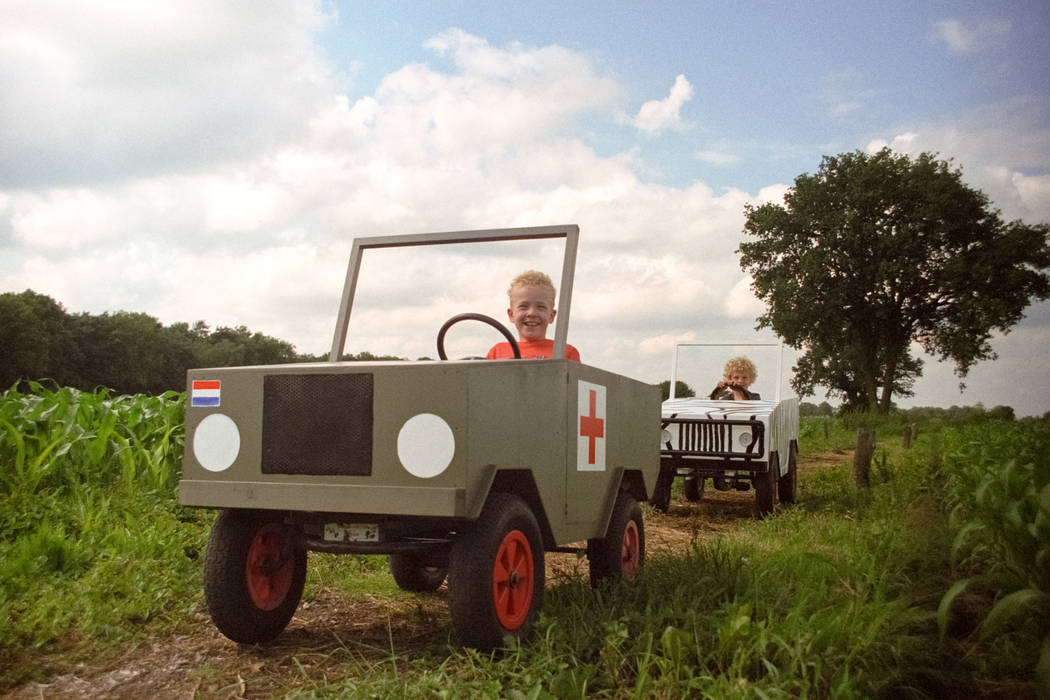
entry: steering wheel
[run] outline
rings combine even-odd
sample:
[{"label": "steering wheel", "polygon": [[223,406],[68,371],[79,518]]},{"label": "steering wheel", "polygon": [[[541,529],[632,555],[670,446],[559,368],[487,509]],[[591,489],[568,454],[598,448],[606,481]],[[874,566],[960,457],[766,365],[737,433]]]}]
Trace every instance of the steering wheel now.
[{"label": "steering wheel", "polygon": [[452,325],[464,320],[474,320],[483,322],[497,329],[505,338],[509,343],[513,351],[514,359],[521,359],[520,349],[516,340],[507,328],[497,320],[483,314],[469,312],[456,315],[445,322],[440,329],[437,338],[437,349],[440,360],[448,360],[444,347],[444,338],[446,333]]}]

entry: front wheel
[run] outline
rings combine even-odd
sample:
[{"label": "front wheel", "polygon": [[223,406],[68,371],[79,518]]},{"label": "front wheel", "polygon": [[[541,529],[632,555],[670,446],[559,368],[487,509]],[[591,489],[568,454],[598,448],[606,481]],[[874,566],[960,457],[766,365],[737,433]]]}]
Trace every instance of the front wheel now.
[{"label": "front wheel", "polygon": [[795,504],[797,497],[797,443],[793,440],[790,444],[788,462],[788,472],[778,479],[778,495],[780,502],[788,504]]},{"label": "front wheel", "polygon": [[204,568],[205,597],[212,620],[222,634],[237,643],[262,643],[276,638],[287,626],[300,602],[306,575],[307,552],[295,546],[292,530],[283,524],[278,514],[246,511],[226,510],[219,515],[214,524],[209,538]]},{"label": "front wheel", "polygon": [[777,454],[771,452],[767,471],[755,475],[754,479],[755,493],[755,507],[758,517],[765,517],[773,512],[776,500],[777,476],[779,472]]},{"label": "front wheel", "polygon": [[498,492],[490,495],[479,517],[470,530],[454,542],[451,553],[449,571],[450,612],[455,633],[463,645],[487,651],[499,646],[505,637],[524,638],[531,629],[542,605],[545,580],[545,568],[543,542],[539,526],[530,508],[517,496]]},{"label": "front wheel", "polygon": [[633,497],[625,492],[620,492],[615,503],[605,537],[588,540],[587,553],[590,566],[590,578],[592,586],[598,587],[603,580],[620,576],[633,580],[638,574],[643,564],[645,553],[644,524],[641,508]]}]

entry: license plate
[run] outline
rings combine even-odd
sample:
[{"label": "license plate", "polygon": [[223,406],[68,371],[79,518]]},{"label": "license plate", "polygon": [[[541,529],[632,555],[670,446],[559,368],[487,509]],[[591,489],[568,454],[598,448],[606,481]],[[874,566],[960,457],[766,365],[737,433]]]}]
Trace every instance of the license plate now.
[{"label": "license plate", "polygon": [[324,527],[324,540],[335,542],[379,542],[379,529],[377,524],[354,524],[326,523]]}]

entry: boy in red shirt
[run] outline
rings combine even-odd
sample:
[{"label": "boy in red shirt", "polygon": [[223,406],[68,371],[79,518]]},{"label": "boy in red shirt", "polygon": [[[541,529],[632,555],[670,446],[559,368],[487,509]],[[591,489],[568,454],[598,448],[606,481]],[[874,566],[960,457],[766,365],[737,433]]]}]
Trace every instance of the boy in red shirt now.
[{"label": "boy in red shirt", "polygon": [[[509,303],[508,318],[518,331],[518,343],[522,359],[551,359],[554,341],[546,338],[547,327],[554,321],[556,314],[554,307],[556,291],[548,275],[534,270],[529,270],[519,275],[512,281],[508,291]],[[495,344],[488,352],[487,359],[511,359],[514,355],[509,342]],[[566,344],[566,358],[579,362],[580,356],[576,347]]]}]

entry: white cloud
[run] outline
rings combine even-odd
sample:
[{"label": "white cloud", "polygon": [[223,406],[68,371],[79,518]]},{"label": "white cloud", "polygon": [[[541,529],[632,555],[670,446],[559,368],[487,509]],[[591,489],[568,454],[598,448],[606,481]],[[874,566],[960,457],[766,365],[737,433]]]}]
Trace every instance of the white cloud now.
[{"label": "white cloud", "polygon": [[684,75],[679,74],[676,78],[668,96],[662,100],[654,100],[646,102],[642,105],[635,117],[628,119],[629,123],[642,131],[652,133],[661,131],[665,129],[680,130],[689,128],[689,124],[682,119],[681,112],[683,105],[691,99],[694,91],[692,86]]},{"label": "white cloud", "polygon": [[935,38],[944,42],[952,53],[973,53],[983,50],[996,40],[1008,34],[1011,28],[1010,20],[1000,19],[988,19],[965,22],[958,19],[946,19],[935,22],[933,28]]},{"label": "white cloud", "polygon": [[766,312],[766,307],[754,294],[751,288],[752,280],[750,276],[744,276],[731,288],[726,298],[724,311],[726,316],[733,318],[741,318],[754,319]]},{"label": "white cloud", "polygon": [[898,134],[887,138],[871,139],[866,148],[871,153],[884,146],[914,156],[921,152],[933,152],[962,170],[964,181],[988,195],[994,207],[1001,209],[1006,220],[1019,218],[1031,223],[1050,220],[1050,178],[1045,175],[1046,163],[1050,162],[1050,128],[1046,126],[1050,110],[1050,98],[1040,97],[997,102],[980,109],[953,115],[949,120],[910,124]]},{"label": "white cloud", "polygon": [[236,3],[164,0],[140,4],[92,2],[70,3],[51,1],[0,4],[0,94],[5,95],[0,113],[0,186],[33,187],[111,181],[195,169],[217,160],[251,158],[261,150],[301,136],[307,119],[338,86],[338,78],[314,44],[314,35],[329,19],[313,5],[292,0],[266,3],[243,13]]},{"label": "white cloud", "polygon": [[[739,189],[658,185],[644,180],[645,161],[633,142],[601,150],[576,135],[596,131],[596,120],[610,120],[626,90],[587,55],[558,46],[496,45],[460,30],[445,31],[427,42],[428,62],[406,63],[384,75],[371,93],[349,97],[314,42],[326,15],[294,1],[244,13],[213,4],[149,4],[133,9],[61,12],[58,6],[31,2],[0,14],[0,229],[0,291],[35,289],[78,311],[135,310],[153,314],[166,323],[204,319],[212,325],[240,325],[287,340],[303,352],[327,352],[352,238],[369,235],[578,222],[582,232],[570,336],[590,364],[651,381],[666,378],[673,340],[749,338],[761,309],[749,291],[737,257],[745,204],[781,201],[788,185],[770,183],[753,196]],[[455,250],[433,257],[406,250],[382,258],[362,277],[362,306],[352,319],[350,349],[414,357],[433,354],[436,329],[451,314],[474,309],[501,318],[506,281],[526,265],[558,271],[558,247],[542,246],[505,252]],[[1028,104],[951,124],[908,125],[880,136],[897,148],[941,150],[1016,199],[1015,209],[1046,210],[1048,140],[1038,105]],[[667,98],[644,104],[633,121],[643,132],[686,127],[681,110],[693,89],[680,75]],[[714,141],[696,156],[729,165],[748,146]],[[482,329],[462,336],[484,346],[493,339]],[[22,77],[40,73],[39,86]]]}]

